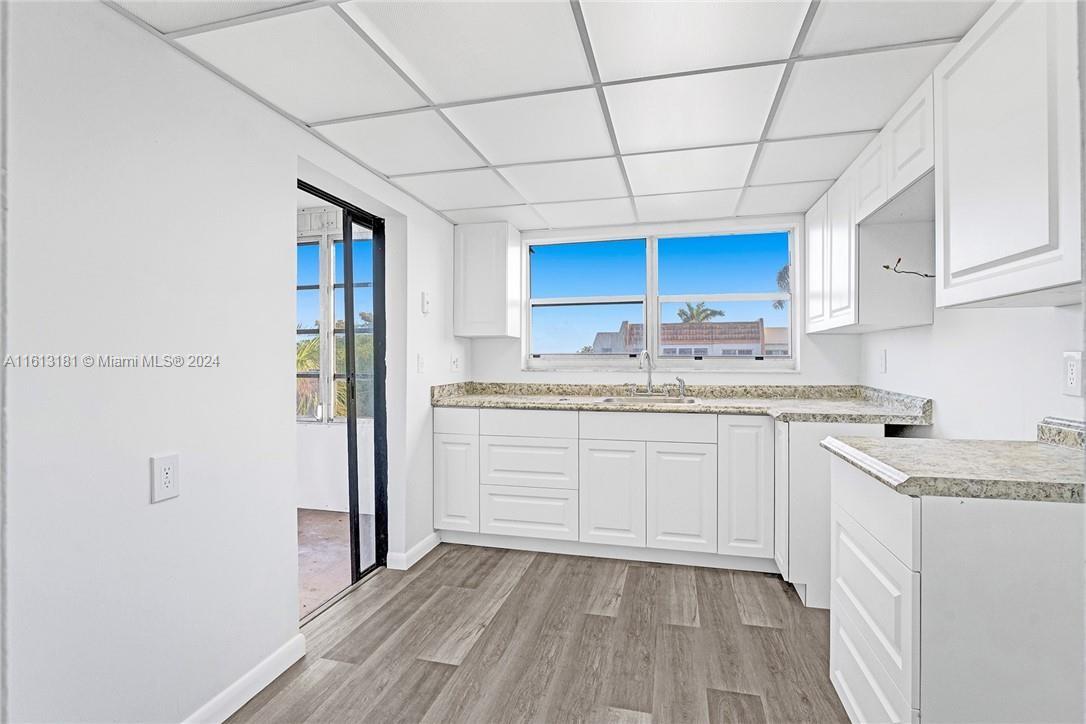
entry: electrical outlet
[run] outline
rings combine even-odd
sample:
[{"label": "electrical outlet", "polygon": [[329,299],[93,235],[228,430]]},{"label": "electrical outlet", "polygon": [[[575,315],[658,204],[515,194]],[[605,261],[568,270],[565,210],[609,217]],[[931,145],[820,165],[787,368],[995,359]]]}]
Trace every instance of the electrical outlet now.
[{"label": "electrical outlet", "polygon": [[423,353],[417,353],[417,362],[416,366],[417,370],[417,373],[423,373],[425,370],[425,361]]},{"label": "electrical outlet", "polygon": [[421,294],[421,312],[424,316],[430,314],[431,304],[430,294],[424,290]]},{"label": "electrical outlet", "polygon": [[178,454],[151,457],[152,477],[151,502],[155,503],[177,497],[180,492],[180,470]]},{"label": "electrical outlet", "polygon": [[450,367],[451,371],[459,371],[461,367],[461,363],[459,355],[455,354],[451,354],[450,363]]},{"label": "electrical outlet", "polygon": [[1082,381],[1082,353],[1079,351],[1070,351],[1064,353],[1063,364],[1063,373],[1062,390],[1064,395],[1073,396],[1082,396],[1083,392]]}]

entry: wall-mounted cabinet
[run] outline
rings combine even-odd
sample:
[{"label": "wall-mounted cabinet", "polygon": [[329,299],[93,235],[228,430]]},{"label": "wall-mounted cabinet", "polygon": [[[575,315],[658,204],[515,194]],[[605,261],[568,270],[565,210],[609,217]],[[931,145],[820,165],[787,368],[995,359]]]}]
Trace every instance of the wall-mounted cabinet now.
[{"label": "wall-mounted cabinet", "polygon": [[521,290],[520,233],[506,222],[490,223],[456,225],[454,237],[454,335],[464,337],[519,337],[521,325]]},{"label": "wall-mounted cabinet", "polygon": [[934,190],[930,172],[933,158],[932,86],[930,77],[909,99],[820,200],[807,212],[807,332],[859,333],[931,324],[934,294],[932,280],[920,276],[894,274],[883,267],[903,258],[902,267],[928,275],[934,270]]},{"label": "wall-mounted cabinet", "polygon": [[1081,302],[1081,145],[1076,12],[1084,12],[1080,4],[1015,2],[994,4],[934,71],[936,174],[936,234],[937,306],[1044,306]]}]

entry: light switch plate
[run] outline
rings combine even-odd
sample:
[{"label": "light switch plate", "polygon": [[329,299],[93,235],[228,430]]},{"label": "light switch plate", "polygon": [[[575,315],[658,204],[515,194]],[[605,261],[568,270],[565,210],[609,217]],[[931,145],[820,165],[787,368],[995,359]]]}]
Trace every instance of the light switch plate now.
[{"label": "light switch plate", "polygon": [[151,493],[151,502],[155,503],[174,498],[179,496],[180,475],[179,454],[174,454],[160,456],[151,457],[152,478]]},{"label": "light switch plate", "polygon": [[1082,351],[1069,351],[1064,353],[1063,360],[1063,371],[1062,390],[1064,395],[1073,396],[1082,396],[1083,392],[1082,379]]}]

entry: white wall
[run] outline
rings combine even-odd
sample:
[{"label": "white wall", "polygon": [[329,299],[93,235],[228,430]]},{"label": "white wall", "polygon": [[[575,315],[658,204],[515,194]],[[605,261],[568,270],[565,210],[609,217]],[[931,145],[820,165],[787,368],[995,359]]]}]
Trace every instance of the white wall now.
[{"label": "white wall", "polygon": [[[1036,439],[1036,424],[1046,415],[1058,415],[1083,420],[1083,399],[1061,395],[1062,352],[1083,348],[1082,305],[1058,308],[1010,309],[936,309],[934,325],[862,335],[862,383],[933,398],[934,426],[927,432],[918,427],[913,433],[948,438],[1011,439]],[[879,360],[884,348],[887,352],[887,373],[881,374]]]},{"label": "white wall", "polygon": [[[451,227],[438,217],[100,3],[11,3],[11,51],[7,351],[24,353],[218,353],[224,365],[210,370],[9,369],[4,390],[9,414],[7,481],[9,618],[8,712],[12,721],[176,721],[188,716],[297,633],[295,514],[296,442],[293,382],[295,180],[301,170],[318,167],[341,188],[326,188],[388,219],[390,551],[405,550],[430,532],[430,445],[413,450],[431,416],[423,387],[464,377],[437,363],[419,376],[405,364],[418,350],[436,359],[464,350],[440,310],[424,319],[410,293],[428,286],[439,300],[451,285]],[[182,454],[181,498],[149,506],[148,456],[167,450]]]},{"label": "white wall", "polygon": [[[346,447],[346,423],[320,423],[298,422],[296,426],[297,454],[297,507],[315,510],[349,512],[349,492]],[[357,441],[359,513],[372,515],[374,511],[374,428],[372,418],[362,418],[357,421]]]}]

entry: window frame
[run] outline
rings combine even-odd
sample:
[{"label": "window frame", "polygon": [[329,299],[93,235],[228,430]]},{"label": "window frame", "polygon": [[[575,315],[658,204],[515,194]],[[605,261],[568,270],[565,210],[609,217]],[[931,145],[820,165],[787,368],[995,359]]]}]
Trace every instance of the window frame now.
[{"label": "window frame", "polygon": [[[527,233],[522,236],[522,288],[525,292],[522,308],[522,369],[526,371],[582,370],[587,371],[626,371],[639,369],[638,355],[565,353],[536,355],[531,348],[532,333],[531,322],[533,307],[593,303],[598,304],[640,301],[643,305],[646,349],[650,350],[655,370],[689,372],[693,371],[798,373],[800,369],[800,353],[797,320],[802,319],[802,265],[796,251],[802,247],[803,218],[789,215],[748,221],[736,220],[732,222],[659,224],[591,229],[584,233],[573,231]],[[675,295],[659,295],[657,253],[659,238],[749,235],[761,233],[788,233],[790,292],[742,293]],[[740,355],[696,358],[663,354],[659,337],[661,304],[691,301],[770,301],[782,298],[788,302],[790,356],[765,355],[760,359]],[[646,295],[574,297],[537,299],[531,297],[530,248],[537,246],[597,241],[626,240],[635,238],[646,240]]]}]

